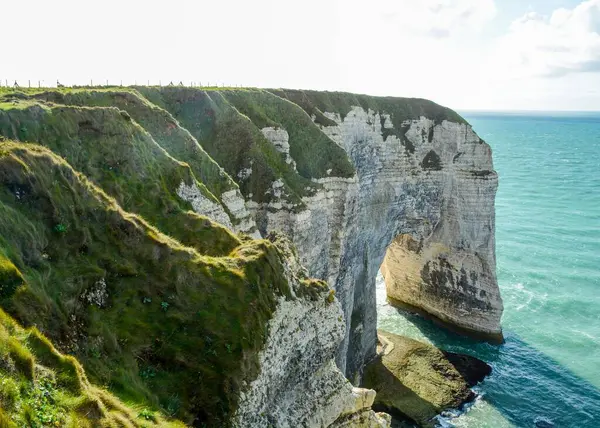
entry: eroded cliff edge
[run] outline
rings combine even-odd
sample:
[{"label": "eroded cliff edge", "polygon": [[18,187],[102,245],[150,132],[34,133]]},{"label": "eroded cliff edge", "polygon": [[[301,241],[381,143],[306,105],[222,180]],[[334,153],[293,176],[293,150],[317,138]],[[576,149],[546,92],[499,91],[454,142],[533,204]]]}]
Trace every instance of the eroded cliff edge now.
[{"label": "eroded cliff edge", "polygon": [[[138,399],[168,411],[174,393],[179,401],[174,415],[186,419],[235,422],[234,413],[246,423],[288,425],[304,414],[308,425],[361,423],[365,426],[385,426],[386,421],[369,410],[370,392],[353,388],[333,364],[333,356],[347,376],[357,382],[363,363],[374,356],[377,337],[374,280],[388,246],[397,236],[409,236],[421,263],[418,301],[423,309],[453,324],[497,336],[502,306],[495,279],[493,199],[497,181],[488,147],[457,114],[428,101],[300,91],[138,87],[132,88],[6,91],[0,104],[0,134],[19,142],[32,141],[52,150],[129,212],[139,214],[161,233],[183,243],[187,251],[210,257],[232,257],[242,270],[251,268],[254,250],[236,250],[242,243],[228,229],[257,238],[279,230],[291,238],[310,276],[326,280],[336,290],[335,298],[323,287],[315,303],[308,297],[259,289],[258,301],[269,304],[258,330],[249,328],[253,346],[244,347],[249,337],[241,335],[239,349],[224,335],[218,335],[219,351],[211,334],[190,339],[206,359],[218,358],[210,352],[243,352],[253,363],[238,367],[245,382],[232,384],[224,373],[215,375],[224,398],[206,408],[192,404],[199,394],[179,396],[182,387],[194,387],[184,382],[163,384],[162,368],[181,364],[181,350],[174,343],[167,360],[157,360],[146,347],[127,348],[110,333],[110,347],[94,342],[94,349],[76,349],[61,324],[45,327],[43,332],[59,343],[63,351],[75,353],[95,381],[106,382],[106,369],[93,358],[126,349]],[[202,314],[218,331],[221,322],[241,322],[252,307],[249,299],[223,320],[210,290],[221,283],[209,274],[201,283],[209,292],[191,295],[179,287],[174,294],[160,293],[162,315],[176,313],[180,301],[209,306]],[[111,271],[108,294],[122,283],[123,272],[133,272],[123,255],[123,266],[93,262],[93,274],[78,280],[76,290],[95,287]],[[45,244],[34,252],[20,253],[5,243],[2,248],[21,271],[31,270],[34,285],[40,268],[54,262],[43,258]],[[68,319],[75,309],[86,329],[108,316],[102,306],[56,304],[56,319]],[[27,305],[10,310],[24,324],[39,322]],[[24,190],[6,183],[6,203],[20,203]],[[410,302],[415,281],[397,284],[398,298]],[[157,290],[187,277],[174,271],[172,278],[156,277]],[[269,280],[276,290],[288,289],[291,278],[288,274]],[[259,281],[234,280],[242,290],[263,283]],[[48,218],[50,231],[63,224],[61,218]],[[158,381],[163,389],[158,396],[147,393]],[[189,314],[175,319],[186,332]],[[86,242],[72,253],[85,255],[90,245]],[[172,337],[158,325],[152,335]],[[118,392],[121,380],[117,377],[110,389]],[[209,393],[200,396],[203,406],[211,400]],[[59,299],[62,287],[56,293],[43,299]],[[145,298],[143,288],[136,293],[143,304]],[[267,271],[280,269],[269,261]],[[280,373],[294,373],[281,382]],[[119,302],[127,308],[135,301]]]}]

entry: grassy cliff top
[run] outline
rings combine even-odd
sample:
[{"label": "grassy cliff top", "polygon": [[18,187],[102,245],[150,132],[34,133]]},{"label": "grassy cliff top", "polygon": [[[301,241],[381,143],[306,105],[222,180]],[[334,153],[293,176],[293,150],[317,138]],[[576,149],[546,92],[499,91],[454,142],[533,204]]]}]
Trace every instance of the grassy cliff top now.
[{"label": "grassy cliff top", "polygon": [[[206,219],[199,216],[191,210],[192,206],[177,195],[177,190],[181,183],[196,187],[205,198],[216,205],[221,203],[196,177],[188,164],[175,159],[167,152],[137,123],[123,111],[113,107],[84,107],[65,105],[24,102],[17,100],[0,109],[0,135],[10,138],[42,144],[63,158],[113,197],[126,209],[139,214],[168,234],[186,244],[213,255],[218,255],[228,252],[237,242],[228,230],[208,227]],[[189,229],[197,230],[197,234],[189,235]],[[204,236],[201,231],[215,235],[210,237]]]},{"label": "grassy cliff top", "polygon": [[[302,197],[314,194],[321,186],[314,180],[329,177],[352,177],[356,172],[345,151],[323,133],[320,127],[337,125],[323,113],[337,113],[342,119],[355,107],[389,115],[395,128],[384,131],[402,138],[404,129],[401,123],[425,116],[439,123],[445,120],[466,123],[461,116],[449,109],[423,99],[372,96],[338,92],[324,92],[300,90],[244,88],[205,88],[174,86],[131,87],[27,88],[0,88],[0,109],[27,110],[34,106],[50,104],[93,108],[113,107],[123,111],[150,135],[154,142],[172,157],[187,164],[199,182],[218,199],[224,192],[239,187],[246,198],[263,204],[280,198],[300,211],[303,207]],[[289,135],[290,155],[296,164],[296,169],[285,162],[285,158],[260,131],[266,127],[285,129]],[[274,182],[282,182],[281,196],[274,196]],[[21,140],[29,138],[14,131],[9,137]]]},{"label": "grassy cliff top", "polygon": [[325,116],[323,112],[338,113],[342,119],[350,112],[353,107],[361,107],[366,111],[371,110],[376,112],[389,114],[395,128],[400,129],[402,121],[417,119],[423,116],[440,123],[445,120],[460,123],[468,123],[459,114],[452,110],[425,99],[416,98],[384,97],[342,92],[335,92],[304,90],[276,89],[267,90],[299,105],[310,115],[315,117],[315,122],[325,126],[336,124]]}]

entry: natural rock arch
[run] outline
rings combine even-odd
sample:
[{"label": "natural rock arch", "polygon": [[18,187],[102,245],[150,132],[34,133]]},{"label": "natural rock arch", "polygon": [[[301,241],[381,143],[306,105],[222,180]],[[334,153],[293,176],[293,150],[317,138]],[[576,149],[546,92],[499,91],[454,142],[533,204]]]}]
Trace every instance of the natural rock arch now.
[{"label": "natural rock arch", "polygon": [[[263,228],[284,230],[294,239],[302,259],[312,275],[328,280],[342,304],[346,319],[346,334],[338,355],[337,364],[353,382],[358,382],[364,363],[373,357],[376,346],[376,324],[375,279],[382,263],[386,260],[388,289],[397,302],[407,303],[412,309],[419,309],[464,331],[475,332],[486,339],[501,339],[500,319],[503,308],[495,276],[494,205],[497,177],[493,167],[490,147],[477,136],[468,124],[422,117],[402,123],[401,129],[393,128],[386,113],[354,107],[343,117],[337,113],[324,113],[338,125],[321,126],[321,130],[344,149],[358,172],[353,179],[323,178],[324,191],[307,201],[307,210],[299,215],[290,215],[282,211],[264,214]],[[401,251],[411,254],[418,269],[411,283],[394,277],[391,260]]]}]

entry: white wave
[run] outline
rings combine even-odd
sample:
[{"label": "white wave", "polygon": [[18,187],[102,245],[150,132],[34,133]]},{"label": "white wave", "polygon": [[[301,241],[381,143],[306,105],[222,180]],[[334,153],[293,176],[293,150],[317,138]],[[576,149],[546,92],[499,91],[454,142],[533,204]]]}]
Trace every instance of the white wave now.
[{"label": "white wave", "polygon": [[593,342],[597,344],[600,344],[600,338],[598,337],[581,330],[573,329],[572,331],[573,333],[577,333],[589,339]]},{"label": "white wave", "polygon": [[389,303],[387,301],[387,295],[385,283],[384,278],[379,270],[376,279],[376,300],[377,306],[389,306]]},{"label": "white wave", "polygon": [[518,282],[502,286],[501,290],[504,300],[508,304],[505,306],[511,306],[514,311],[521,311],[526,309],[532,312],[537,312],[546,302],[548,297],[548,293],[543,293],[537,294],[533,291],[525,287],[522,283]]},{"label": "white wave", "polygon": [[437,417],[436,423],[436,427],[441,428],[513,428],[514,426],[493,406],[483,399],[483,395],[478,395],[473,403],[466,406],[463,412],[451,414],[447,412]]}]

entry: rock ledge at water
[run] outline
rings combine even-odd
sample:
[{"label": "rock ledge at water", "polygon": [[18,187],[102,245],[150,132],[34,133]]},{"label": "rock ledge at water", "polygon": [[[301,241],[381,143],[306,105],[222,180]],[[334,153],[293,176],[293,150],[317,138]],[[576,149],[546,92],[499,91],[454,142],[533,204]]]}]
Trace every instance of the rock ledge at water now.
[{"label": "rock ledge at water", "polygon": [[396,418],[412,420],[421,426],[433,426],[433,418],[444,410],[459,407],[476,396],[470,388],[478,383],[491,373],[491,367],[483,361],[470,356],[445,352],[425,343],[379,330],[378,335],[378,355],[364,370],[364,386],[377,392],[373,408],[380,411],[386,411]]}]

